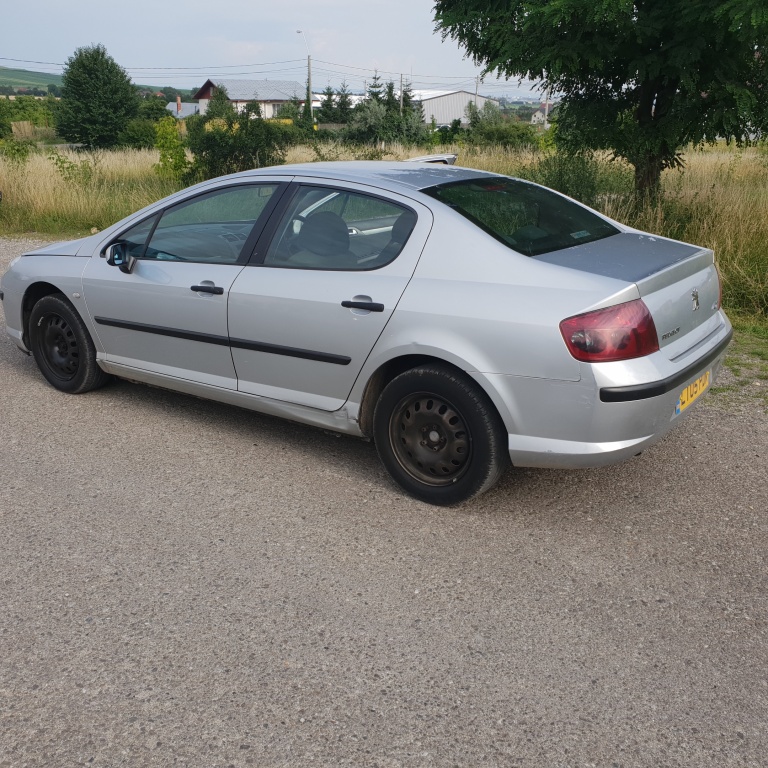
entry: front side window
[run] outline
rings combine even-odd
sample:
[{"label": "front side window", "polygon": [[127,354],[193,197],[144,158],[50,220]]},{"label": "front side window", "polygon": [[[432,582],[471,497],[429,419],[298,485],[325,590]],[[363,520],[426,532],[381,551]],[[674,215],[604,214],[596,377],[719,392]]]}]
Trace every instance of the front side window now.
[{"label": "front side window", "polygon": [[144,251],[147,240],[158,218],[157,214],[133,226],[122,234],[113,244],[120,247],[116,254],[120,260],[124,261],[130,256],[136,258],[140,258]]},{"label": "front side window", "polygon": [[164,211],[154,231],[143,255],[143,259],[220,263],[236,263],[240,258],[245,242],[278,186],[274,184],[244,185],[211,192],[176,205]]},{"label": "front side window", "polygon": [[530,257],[601,239],[619,233],[618,229],[592,212],[546,189],[523,181],[501,177],[476,179],[440,185],[422,191],[447,205],[514,250]]},{"label": "front side window", "polygon": [[298,191],[279,224],[264,261],[264,266],[327,270],[366,270],[375,269],[391,262],[403,249],[416,223],[416,215],[410,209],[383,199],[343,189],[314,186],[302,186]]}]

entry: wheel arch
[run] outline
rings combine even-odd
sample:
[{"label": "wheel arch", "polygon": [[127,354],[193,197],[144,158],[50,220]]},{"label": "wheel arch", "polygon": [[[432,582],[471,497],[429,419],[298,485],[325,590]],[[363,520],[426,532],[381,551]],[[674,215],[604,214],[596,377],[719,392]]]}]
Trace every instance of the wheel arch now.
[{"label": "wheel arch", "polygon": [[43,281],[37,281],[28,287],[25,292],[22,301],[22,340],[28,350],[30,341],[29,334],[29,322],[32,310],[35,304],[41,299],[47,296],[54,295],[59,295],[66,300],[66,295],[60,288],[50,283]]},{"label": "wheel arch", "polygon": [[470,373],[453,363],[443,358],[427,354],[409,354],[395,357],[381,364],[373,373],[367,381],[359,407],[358,418],[358,425],[363,435],[370,439],[373,434],[373,416],[376,405],[383,390],[395,377],[408,370],[424,365],[438,365],[453,371],[475,382],[479,388],[485,395],[494,409],[501,423],[506,425],[507,421],[504,417],[505,409],[501,410],[499,397],[497,393],[487,386],[487,382],[482,381],[477,374]]}]

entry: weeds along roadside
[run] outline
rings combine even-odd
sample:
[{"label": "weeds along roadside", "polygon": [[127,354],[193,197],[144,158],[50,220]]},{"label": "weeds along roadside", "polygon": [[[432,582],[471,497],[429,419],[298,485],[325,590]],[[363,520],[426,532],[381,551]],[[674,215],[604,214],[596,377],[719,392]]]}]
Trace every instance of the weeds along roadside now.
[{"label": "weeds along roadside", "polygon": [[[724,147],[687,152],[685,171],[668,171],[663,178],[663,192],[656,203],[638,202],[632,192],[632,172],[628,166],[605,157],[568,158],[539,152],[489,147],[444,147],[443,151],[458,151],[460,165],[531,179],[573,196],[632,227],[713,248],[723,279],[725,308],[768,323],[768,154],[753,148],[742,151]],[[123,150],[86,153],[45,149],[23,158],[0,157],[0,234],[35,232],[70,237],[99,230],[178,189],[181,185],[154,172],[159,158],[156,150]],[[332,144],[295,146],[288,151],[287,162],[345,159],[371,159],[371,149]],[[375,153],[385,159],[403,159],[423,153],[422,149],[391,145]]]}]

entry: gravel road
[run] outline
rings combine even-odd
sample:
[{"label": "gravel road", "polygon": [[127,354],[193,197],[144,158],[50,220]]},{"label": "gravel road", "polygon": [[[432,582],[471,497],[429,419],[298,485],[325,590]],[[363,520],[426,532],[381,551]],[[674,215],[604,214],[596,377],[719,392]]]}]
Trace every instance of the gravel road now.
[{"label": "gravel road", "polygon": [[[464,507],[432,509],[401,494],[387,478],[370,444],[157,389],[121,382],[82,397],[60,394],[45,383],[32,361],[3,336],[0,341],[0,766],[306,766],[619,766],[764,767],[768,758],[768,567],[768,414],[749,395],[709,395],[681,427],[639,458],[609,469],[577,471],[511,470],[498,488]],[[0,238],[0,271],[32,242]]]}]

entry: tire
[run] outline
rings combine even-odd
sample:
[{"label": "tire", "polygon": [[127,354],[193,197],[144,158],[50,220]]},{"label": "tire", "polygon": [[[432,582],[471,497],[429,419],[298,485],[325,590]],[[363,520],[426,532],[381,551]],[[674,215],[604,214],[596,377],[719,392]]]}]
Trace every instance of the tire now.
[{"label": "tire", "polygon": [[378,453],[386,469],[397,484],[409,494],[427,503],[444,506],[461,503],[490,489],[499,479],[509,465],[506,430],[493,405],[483,391],[458,372],[446,367],[431,365],[409,370],[395,377],[383,390],[374,412],[373,434]]},{"label": "tire", "polygon": [[40,299],[34,306],[30,315],[29,328],[32,354],[42,374],[55,389],[72,394],[79,394],[101,387],[111,378],[100,369],[96,361],[96,351],[92,340],[82,320],[76,310],[61,295],[50,295]]}]

